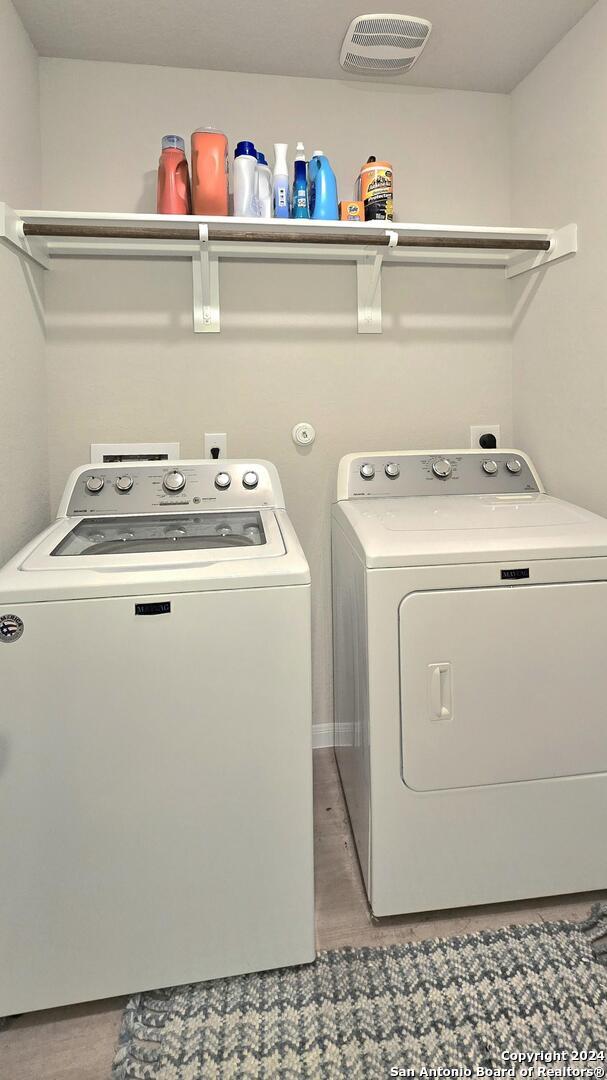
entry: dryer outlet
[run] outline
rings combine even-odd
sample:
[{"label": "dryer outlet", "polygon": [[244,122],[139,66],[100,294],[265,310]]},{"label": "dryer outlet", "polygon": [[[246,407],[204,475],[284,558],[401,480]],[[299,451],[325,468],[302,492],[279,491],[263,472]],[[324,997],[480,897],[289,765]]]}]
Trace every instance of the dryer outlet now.
[{"label": "dryer outlet", "polygon": [[204,433],[204,458],[213,459],[223,459],[227,457],[227,433]]},{"label": "dryer outlet", "polygon": [[473,449],[492,449],[499,448],[501,444],[500,428],[500,424],[486,424],[482,425],[470,425],[470,447]]}]

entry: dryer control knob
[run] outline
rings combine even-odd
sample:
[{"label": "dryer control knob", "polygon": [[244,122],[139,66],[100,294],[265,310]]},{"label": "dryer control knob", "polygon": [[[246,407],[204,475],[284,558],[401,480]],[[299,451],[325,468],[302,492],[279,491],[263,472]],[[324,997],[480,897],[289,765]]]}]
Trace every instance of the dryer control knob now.
[{"label": "dryer control knob", "polygon": [[254,471],[248,471],[243,475],[242,482],[244,487],[250,490],[256,488],[258,484],[259,480],[258,474]]},{"label": "dryer control knob", "polygon": [[452,464],[446,459],[437,459],[432,466],[432,471],[434,475],[440,479],[446,479],[450,477],[452,473]]},{"label": "dryer control knob", "polygon": [[125,474],[118,477],[115,481],[115,489],[121,493],[128,493],[132,489],[134,481],[130,475]]},{"label": "dryer control knob", "polygon": [[394,462],[390,462],[385,465],[384,471],[386,476],[391,479],[398,478],[400,474],[400,468],[398,464]]},{"label": "dryer control knob", "polygon": [[164,475],[163,482],[163,486],[166,491],[170,493],[176,493],[181,491],[185,487],[186,481],[185,477],[182,472],[175,470],[171,470]]},{"label": "dryer control knob", "polygon": [[360,468],[360,476],[366,480],[370,480],[374,478],[375,474],[375,469],[373,465],[368,463],[363,463]]},{"label": "dryer control knob", "polygon": [[482,468],[484,472],[488,475],[492,476],[496,474],[498,470],[498,464],[493,460],[484,460],[482,463]]},{"label": "dryer control knob", "polygon": [[92,475],[87,478],[85,486],[88,492],[93,494],[97,494],[103,489],[105,482],[104,477]]},{"label": "dryer control knob", "polygon": [[225,472],[219,472],[215,478],[215,487],[220,490],[225,490],[230,487],[231,482],[231,478],[229,474]]},{"label": "dryer control knob", "polygon": [[517,475],[522,471],[522,465],[519,459],[514,458],[512,459],[508,459],[506,463],[507,470],[512,474]]}]

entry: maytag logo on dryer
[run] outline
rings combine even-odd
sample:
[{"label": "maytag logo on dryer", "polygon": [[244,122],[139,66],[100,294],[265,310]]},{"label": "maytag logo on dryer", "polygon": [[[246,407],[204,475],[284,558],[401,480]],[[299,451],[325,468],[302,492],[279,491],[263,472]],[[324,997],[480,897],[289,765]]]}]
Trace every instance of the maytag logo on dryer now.
[{"label": "maytag logo on dryer", "polygon": [[0,642],[9,643],[16,642],[22,636],[24,629],[24,624],[20,617],[13,614],[2,614],[0,617]]},{"label": "maytag logo on dryer", "polygon": [[501,580],[514,580],[529,579],[530,575],[530,571],[529,568],[505,568],[501,570]]}]

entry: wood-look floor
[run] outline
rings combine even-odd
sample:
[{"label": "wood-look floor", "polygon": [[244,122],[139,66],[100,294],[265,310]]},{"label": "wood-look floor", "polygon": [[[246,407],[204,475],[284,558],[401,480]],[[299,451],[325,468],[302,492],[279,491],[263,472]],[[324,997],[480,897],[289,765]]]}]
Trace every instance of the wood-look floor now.
[{"label": "wood-look floor", "polygon": [[[376,921],[370,917],[332,750],[326,749],[314,753],[315,793],[316,908],[317,944],[320,949],[411,941],[518,923],[567,917],[576,919],[585,917],[592,902],[607,897],[607,893],[581,895],[393,918]],[[124,999],[119,998],[25,1015],[10,1021],[0,1033],[0,1080],[108,1080]]]}]

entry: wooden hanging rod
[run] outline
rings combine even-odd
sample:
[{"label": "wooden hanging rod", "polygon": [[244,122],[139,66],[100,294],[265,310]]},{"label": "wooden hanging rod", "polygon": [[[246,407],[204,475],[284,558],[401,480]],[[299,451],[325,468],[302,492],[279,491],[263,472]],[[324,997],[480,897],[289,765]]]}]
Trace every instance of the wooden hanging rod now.
[{"label": "wooden hanging rod", "polygon": [[[389,246],[389,237],[383,233],[372,234],[361,231],[351,235],[328,230],[310,228],[303,231],[292,231],[287,228],[280,230],[273,228],[266,231],[251,229],[228,230],[210,225],[208,229],[209,241],[223,241],[243,243],[275,243],[370,246],[375,248]],[[24,223],[24,235],[62,239],[85,238],[140,240],[199,241],[199,233],[197,228],[176,229],[168,227],[140,227],[64,224],[60,225]],[[425,236],[421,235],[409,236],[398,233],[398,248],[479,249],[515,251],[550,251],[551,241],[547,239],[523,239],[472,237]],[[388,229],[391,223],[385,222]]]}]

